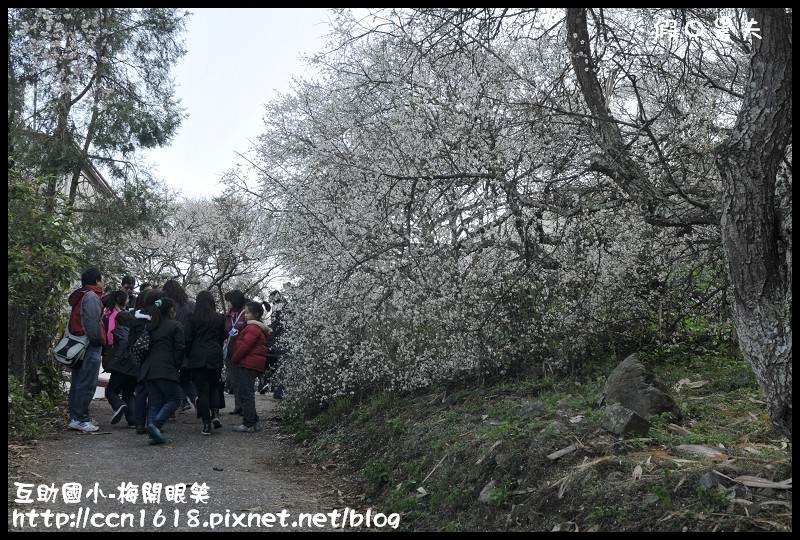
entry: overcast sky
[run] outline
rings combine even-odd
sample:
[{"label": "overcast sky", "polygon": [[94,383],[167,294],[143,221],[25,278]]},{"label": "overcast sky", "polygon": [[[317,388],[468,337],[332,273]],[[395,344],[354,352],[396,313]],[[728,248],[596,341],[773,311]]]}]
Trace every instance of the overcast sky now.
[{"label": "overcast sky", "polygon": [[274,98],[278,92],[288,92],[291,77],[304,74],[306,70],[300,54],[312,54],[322,48],[328,29],[328,10],[313,8],[191,8],[192,16],[187,23],[186,42],[187,53],[174,70],[177,85],[176,94],[189,116],[185,119],[170,146],[149,152],[145,158],[155,165],[156,176],[164,180],[172,187],[191,197],[210,197],[222,190],[217,184],[222,173],[241,162],[235,152],[245,153],[254,139],[262,132],[263,105]]}]

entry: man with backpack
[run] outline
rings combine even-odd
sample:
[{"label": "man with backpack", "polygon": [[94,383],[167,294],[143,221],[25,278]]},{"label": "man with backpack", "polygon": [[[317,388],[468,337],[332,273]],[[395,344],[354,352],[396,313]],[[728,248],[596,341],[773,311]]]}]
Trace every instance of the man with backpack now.
[{"label": "man with backpack", "polygon": [[69,428],[86,432],[98,431],[99,427],[91,422],[89,414],[89,405],[95,393],[100,368],[105,336],[101,321],[102,312],[103,278],[101,271],[96,268],[89,268],[81,274],[81,287],[70,294],[68,301],[71,311],[68,323],[70,332],[76,335],[86,335],[90,339],[82,364],[77,368],[73,368],[68,398],[69,411],[71,416]]}]

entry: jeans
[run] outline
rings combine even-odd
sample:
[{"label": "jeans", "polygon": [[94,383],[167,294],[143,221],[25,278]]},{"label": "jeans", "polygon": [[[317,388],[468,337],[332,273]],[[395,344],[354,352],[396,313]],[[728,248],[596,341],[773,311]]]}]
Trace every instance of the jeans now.
[{"label": "jeans", "polygon": [[[238,410],[242,409],[242,405],[239,388],[240,386],[240,374],[242,370],[238,365],[231,364],[229,369],[229,373],[231,377],[231,388],[233,389],[234,397],[234,410]],[[251,381],[251,388],[254,384],[254,381]]]},{"label": "jeans", "polygon": [[254,389],[255,381],[259,375],[259,371],[243,367],[239,368],[238,385],[236,396],[240,403],[242,408],[243,424],[248,427],[254,426],[260,421],[255,408],[255,393]]},{"label": "jeans", "polygon": [[198,391],[190,373],[190,369],[184,367],[179,372],[181,391],[181,403],[188,399],[193,401],[198,395]]},{"label": "jeans", "polygon": [[274,399],[282,399],[284,388],[282,384],[275,384],[275,375],[282,362],[283,352],[279,353],[280,354],[272,353],[267,355],[267,363],[266,372],[271,385]]},{"label": "jeans", "polygon": [[175,381],[167,379],[149,379],[145,381],[148,397],[148,420],[159,428],[161,428],[169,417],[175,413],[181,402],[181,391],[180,384]]},{"label": "jeans", "polygon": [[129,425],[134,423],[134,393],[136,386],[136,377],[116,371],[112,371],[105,391],[105,395],[113,411],[118,410],[124,403],[128,408],[124,411],[125,419]]},{"label": "jeans", "polygon": [[95,346],[89,345],[86,351],[81,367],[72,371],[70,386],[68,397],[68,406],[71,418],[81,422],[90,422],[89,409],[90,403],[94,396],[101,364],[102,346]]}]

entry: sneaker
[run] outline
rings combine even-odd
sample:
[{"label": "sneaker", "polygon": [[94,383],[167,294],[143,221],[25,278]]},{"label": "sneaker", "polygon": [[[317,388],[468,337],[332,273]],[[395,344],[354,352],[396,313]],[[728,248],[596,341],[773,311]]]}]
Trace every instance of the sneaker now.
[{"label": "sneaker", "polygon": [[216,416],[212,418],[212,424],[215,429],[217,429],[222,428],[222,424],[220,420],[217,416]]},{"label": "sneaker", "polygon": [[80,422],[78,425],[77,429],[84,432],[95,432],[99,430],[98,426],[90,422]]},{"label": "sneaker", "polygon": [[177,421],[177,419],[174,413],[168,418],[168,420],[173,421]]},{"label": "sneaker", "polygon": [[[71,429],[80,430],[80,426],[81,422],[80,423],[77,419],[73,419],[70,421],[69,428]],[[93,420],[90,419],[89,423],[90,423],[95,426],[99,426],[99,424]]]},{"label": "sneaker", "polygon": [[267,383],[266,382],[259,390],[259,394],[263,395],[267,392],[269,388],[269,384]]},{"label": "sneaker", "polygon": [[163,444],[166,442],[160,430],[155,424],[151,422],[148,426],[150,430],[150,437],[156,440],[158,444]]},{"label": "sneaker", "polygon": [[151,436],[149,437],[148,438],[148,445],[155,445],[164,444],[163,440],[159,441],[159,440],[152,436]]},{"label": "sneaker", "polygon": [[257,422],[253,427],[255,432],[260,432],[262,428],[260,422]]},{"label": "sneaker", "polygon": [[249,427],[242,424],[232,428],[233,431],[238,432],[242,432],[253,433],[255,430],[253,426]]},{"label": "sneaker", "polygon": [[201,431],[201,434],[205,436],[210,436],[211,434],[211,422],[207,423],[203,422],[203,427]]},{"label": "sneaker", "polygon": [[[144,428],[144,432],[148,435],[152,435],[152,432],[149,426],[149,424]],[[163,427],[158,428],[162,435],[167,432],[166,431]]]},{"label": "sneaker", "polygon": [[241,408],[237,408],[229,412],[229,415],[240,415],[242,414],[242,410]]},{"label": "sneaker", "polygon": [[127,409],[127,404],[122,404],[112,415],[110,423],[113,425],[119,422],[122,418],[124,414]]}]

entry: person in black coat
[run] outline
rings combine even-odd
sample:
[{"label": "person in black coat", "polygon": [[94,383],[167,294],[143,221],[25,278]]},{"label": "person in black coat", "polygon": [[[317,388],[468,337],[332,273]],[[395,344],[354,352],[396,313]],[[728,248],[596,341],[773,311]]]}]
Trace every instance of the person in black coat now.
[{"label": "person in black coat", "polygon": [[117,424],[124,415],[127,422],[127,427],[134,428],[134,396],[139,370],[138,365],[134,359],[129,347],[130,328],[133,323],[133,313],[123,310],[116,315],[114,328],[112,332],[113,336],[113,357],[109,360],[108,370],[111,374],[105,391],[105,395],[114,412],[111,419],[111,424]]},{"label": "person in black coat", "polygon": [[[148,444],[165,444],[165,440],[160,429],[169,417],[175,413],[181,402],[181,393],[179,372],[184,360],[185,343],[183,326],[173,318],[175,313],[175,302],[168,298],[158,298],[147,308],[151,318],[147,328],[150,333],[148,353],[140,368],[139,380],[144,381],[148,395],[148,415],[150,434]],[[148,303],[152,300],[148,295]]]},{"label": "person in black coat", "polygon": [[221,376],[223,365],[222,345],[227,336],[225,329],[225,319],[222,313],[217,312],[212,293],[206,290],[199,293],[196,298],[194,311],[188,316],[185,328],[185,350],[187,361],[187,367],[198,393],[197,402],[197,416],[203,420],[202,435],[211,435],[211,427],[221,428],[222,424],[219,418],[219,411],[221,407],[222,387]]},{"label": "person in black coat", "polygon": [[[181,284],[177,280],[171,279],[164,283],[162,289],[164,292],[165,297],[172,299],[175,303],[175,314],[173,318],[180,323],[184,328],[184,334],[189,315],[194,311],[196,301],[189,298],[188,294]],[[182,411],[192,408],[196,408],[197,390],[195,385],[192,381],[190,373],[186,363],[186,358],[180,372],[180,382],[182,393],[181,405],[178,411]]]}]

